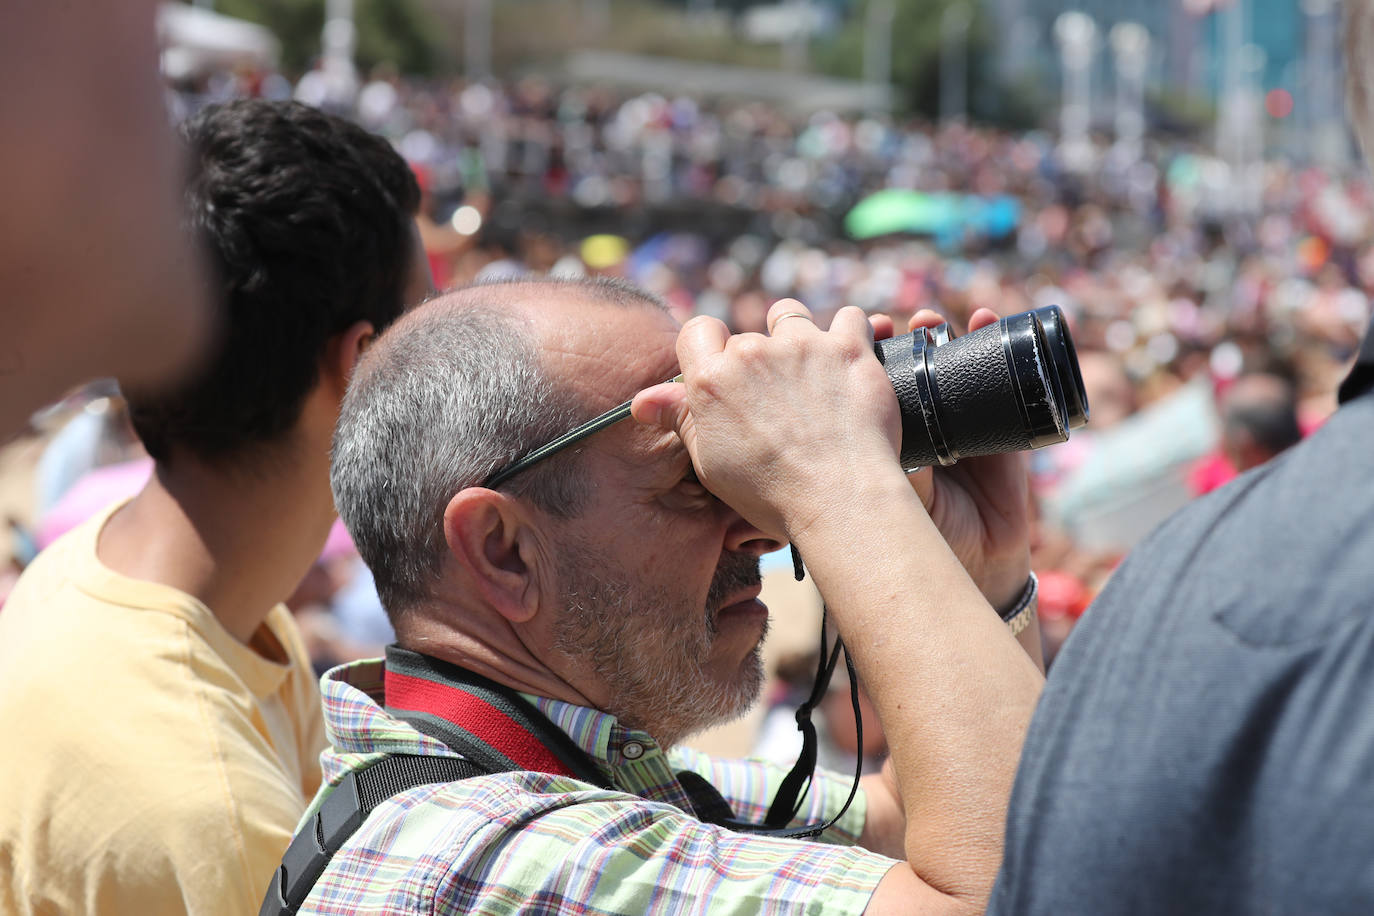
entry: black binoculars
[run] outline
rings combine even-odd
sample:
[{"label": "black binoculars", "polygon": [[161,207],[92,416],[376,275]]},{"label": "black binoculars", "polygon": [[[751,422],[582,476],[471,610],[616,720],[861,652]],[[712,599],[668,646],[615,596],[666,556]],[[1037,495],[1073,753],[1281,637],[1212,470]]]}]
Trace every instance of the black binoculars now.
[{"label": "black binoculars", "polygon": [[1068,440],[1070,430],[1083,426],[1088,420],[1088,405],[1075,349],[1061,309],[1055,305],[1011,316],[962,337],[952,338],[947,324],[876,342],[875,350],[890,379],[900,404],[902,419],[901,461],[905,468],[952,464],[962,458],[1032,449]]}]

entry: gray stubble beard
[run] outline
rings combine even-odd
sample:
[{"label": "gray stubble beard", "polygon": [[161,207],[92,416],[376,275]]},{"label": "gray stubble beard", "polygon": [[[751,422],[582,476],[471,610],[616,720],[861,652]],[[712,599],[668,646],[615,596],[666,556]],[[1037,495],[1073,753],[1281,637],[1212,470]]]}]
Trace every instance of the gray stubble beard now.
[{"label": "gray stubble beard", "polygon": [[746,554],[726,554],[713,577],[706,602],[704,626],[694,627],[691,615],[672,613],[673,601],[662,586],[636,593],[623,569],[591,559],[590,553],[575,549],[565,553],[560,565],[565,611],[557,626],[554,649],[589,666],[613,691],[607,709],[622,725],[647,731],[665,749],[692,734],[743,716],[759,697],[764,678],[761,650],[767,627],[734,678],[719,687],[711,683],[704,669],[717,630],[716,617],[725,598],[760,581],[759,558]]}]

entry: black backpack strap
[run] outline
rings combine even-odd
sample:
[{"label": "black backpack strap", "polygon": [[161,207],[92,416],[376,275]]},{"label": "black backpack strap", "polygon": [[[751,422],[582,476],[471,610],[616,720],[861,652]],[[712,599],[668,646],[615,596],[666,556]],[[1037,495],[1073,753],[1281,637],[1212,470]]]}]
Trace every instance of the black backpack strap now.
[{"label": "black backpack strap", "polygon": [[470,761],[455,757],[437,757],[410,755],[392,755],[365,769],[349,772],[322,803],[316,813],[293,838],[266,894],[258,916],[294,916],[307,897],[333,856],[358,829],[373,810],[384,801],[417,786],[459,780],[492,772]]},{"label": "black backpack strap", "polygon": [[704,823],[720,825],[728,825],[736,822],[735,814],[729,803],[709,781],[694,771],[683,770],[676,773],[678,781],[687,794],[697,818]]}]

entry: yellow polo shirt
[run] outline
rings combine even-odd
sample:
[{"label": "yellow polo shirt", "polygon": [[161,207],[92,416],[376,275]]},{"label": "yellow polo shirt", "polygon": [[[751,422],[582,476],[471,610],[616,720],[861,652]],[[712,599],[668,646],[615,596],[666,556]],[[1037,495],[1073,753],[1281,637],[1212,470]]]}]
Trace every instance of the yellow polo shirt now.
[{"label": "yellow polo shirt", "polygon": [[285,606],[275,607],[248,647],[232,637],[201,602],[175,589],[121,576],[97,561],[95,539],[114,506],[50,546],[27,568],[0,614],[0,913],[254,914],[297,821],[320,783],[318,756],[325,744],[318,690],[299,632]]}]

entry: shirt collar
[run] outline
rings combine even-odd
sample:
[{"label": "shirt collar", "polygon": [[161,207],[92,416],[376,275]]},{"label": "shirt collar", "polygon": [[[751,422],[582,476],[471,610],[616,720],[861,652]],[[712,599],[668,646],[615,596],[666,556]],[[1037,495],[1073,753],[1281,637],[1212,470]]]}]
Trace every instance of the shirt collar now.
[{"label": "shirt collar", "polygon": [[[421,754],[433,756],[460,756],[444,744],[385,711],[384,660],[373,659],[344,664],[328,671],[321,680],[326,730],[331,744],[323,759],[326,779],[333,784],[347,772],[370,764],[381,754]],[[626,727],[608,713],[554,699],[521,694],[609,774],[617,788],[646,799],[667,803],[691,813],[690,799],[676,778],[672,757],[645,731]]]}]

